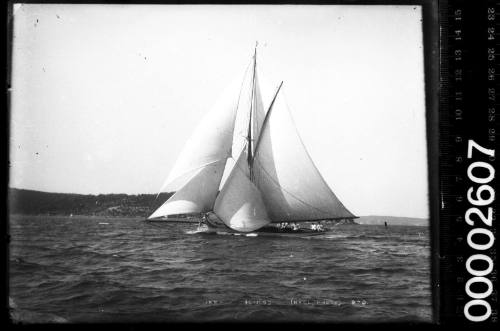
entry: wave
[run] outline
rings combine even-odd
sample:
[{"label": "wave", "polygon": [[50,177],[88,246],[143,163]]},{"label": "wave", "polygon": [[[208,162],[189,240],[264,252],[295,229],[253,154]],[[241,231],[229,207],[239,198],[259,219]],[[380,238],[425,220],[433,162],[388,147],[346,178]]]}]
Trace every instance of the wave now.
[{"label": "wave", "polygon": [[[97,224],[106,220],[97,218],[91,222],[57,220],[57,225],[41,218],[24,226],[11,227],[11,250],[9,274],[11,296],[22,308],[39,313],[53,313],[70,321],[201,321],[232,320],[256,321],[269,319],[282,321],[355,321],[427,319],[431,316],[429,303],[431,298],[429,248],[429,241],[414,230],[403,227],[391,228],[389,233],[378,227],[363,226],[337,227],[332,233],[306,238],[259,238],[188,235],[189,227],[176,224],[160,227],[151,227],[147,223],[115,220],[107,226]],[[315,304],[291,303],[291,298],[307,298]],[[318,304],[323,299],[333,300],[330,304]],[[271,300],[271,306],[258,301]],[[23,223],[22,219],[12,221]]]}]

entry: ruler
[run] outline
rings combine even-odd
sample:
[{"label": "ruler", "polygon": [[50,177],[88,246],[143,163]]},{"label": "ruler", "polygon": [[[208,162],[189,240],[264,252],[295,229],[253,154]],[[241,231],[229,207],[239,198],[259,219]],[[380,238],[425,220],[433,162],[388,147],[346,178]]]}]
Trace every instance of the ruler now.
[{"label": "ruler", "polygon": [[436,285],[439,295],[439,322],[444,323],[460,323],[483,324],[497,322],[498,288],[496,246],[496,189],[497,183],[496,118],[499,104],[498,93],[500,46],[498,42],[500,35],[500,7],[497,1],[439,1],[440,48],[439,164],[440,200],[439,225],[439,254],[435,257],[439,262],[439,281]]}]

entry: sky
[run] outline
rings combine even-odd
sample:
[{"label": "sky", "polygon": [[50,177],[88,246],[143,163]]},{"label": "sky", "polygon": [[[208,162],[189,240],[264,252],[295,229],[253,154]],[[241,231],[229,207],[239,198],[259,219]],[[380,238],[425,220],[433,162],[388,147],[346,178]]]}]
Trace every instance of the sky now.
[{"label": "sky", "polygon": [[428,217],[428,188],[422,22],[421,6],[322,6],[282,5],[271,6],[79,5],[15,4],[14,17],[10,122],[10,187],[56,192],[90,194],[123,193],[157,193],[194,128],[230,82],[245,72],[257,40],[260,76],[273,86],[284,80],[282,90],[301,137],[311,157],[327,183],[347,208],[357,215],[374,215]]}]

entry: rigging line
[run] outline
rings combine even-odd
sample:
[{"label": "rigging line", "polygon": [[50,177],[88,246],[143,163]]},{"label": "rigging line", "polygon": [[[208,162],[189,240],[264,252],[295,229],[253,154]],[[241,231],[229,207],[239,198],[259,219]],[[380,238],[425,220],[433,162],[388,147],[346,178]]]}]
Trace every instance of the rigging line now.
[{"label": "rigging line", "polygon": [[273,108],[274,103],[281,88],[283,84],[283,80],[277,89],[277,90],[266,114],[263,121],[260,132],[255,145],[255,149],[254,158],[257,153],[260,142],[266,127],[266,123],[268,122],[268,119]]},{"label": "rigging line", "polygon": [[293,198],[306,205],[322,213],[327,214],[328,214],[328,212],[318,208],[304,201],[293,194],[280,185],[266,170],[261,163],[260,163],[257,158],[257,162],[260,166],[260,169],[262,169],[263,173],[269,177],[275,185]]}]

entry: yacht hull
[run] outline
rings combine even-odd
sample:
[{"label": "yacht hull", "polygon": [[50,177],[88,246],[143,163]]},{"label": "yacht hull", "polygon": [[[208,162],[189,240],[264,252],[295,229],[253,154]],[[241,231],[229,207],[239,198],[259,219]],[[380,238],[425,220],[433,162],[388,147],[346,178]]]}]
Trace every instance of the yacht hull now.
[{"label": "yacht hull", "polygon": [[259,236],[274,237],[293,237],[316,236],[324,234],[328,232],[328,230],[317,231],[305,228],[295,230],[289,229],[279,229],[274,226],[265,226],[257,230],[250,232],[240,232],[232,229],[225,225],[225,224],[214,212],[208,212],[203,219],[203,225],[198,227],[197,233],[227,235],[253,237]]}]

